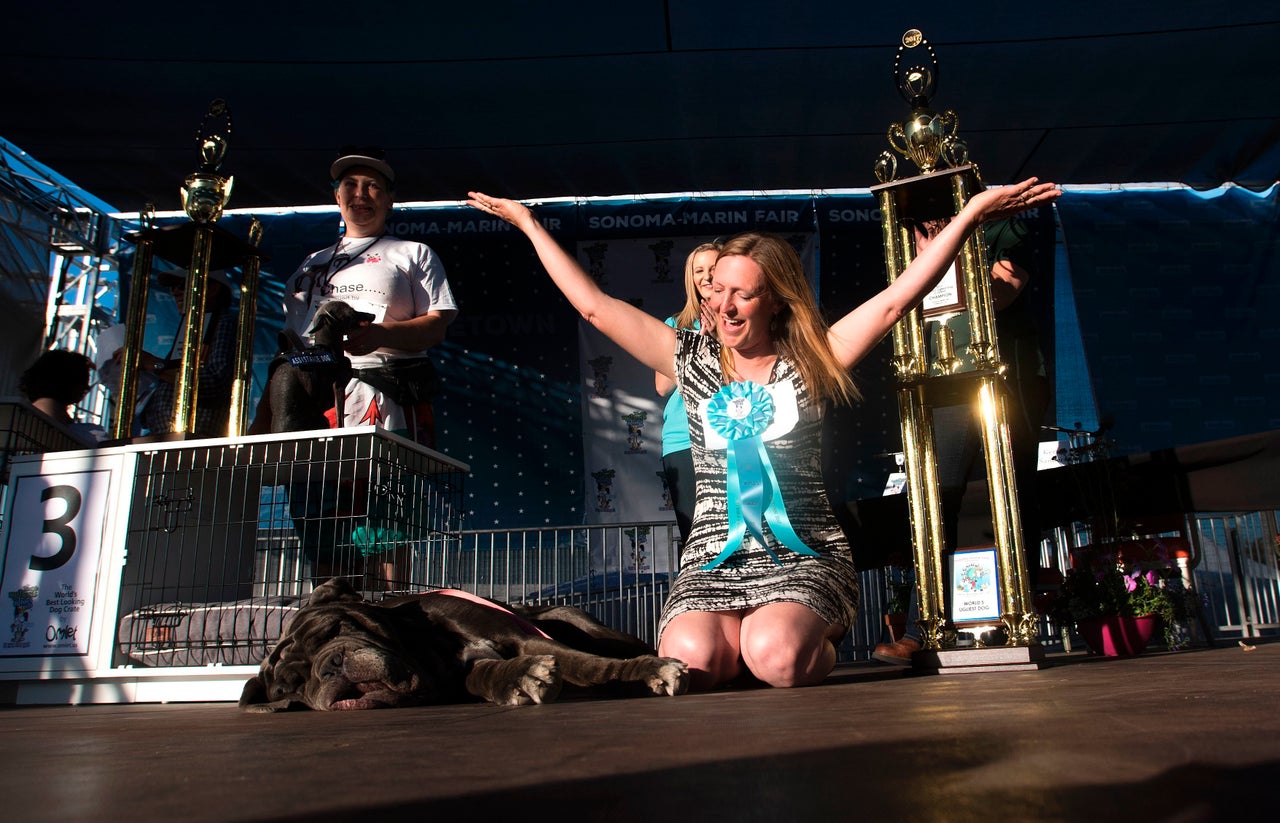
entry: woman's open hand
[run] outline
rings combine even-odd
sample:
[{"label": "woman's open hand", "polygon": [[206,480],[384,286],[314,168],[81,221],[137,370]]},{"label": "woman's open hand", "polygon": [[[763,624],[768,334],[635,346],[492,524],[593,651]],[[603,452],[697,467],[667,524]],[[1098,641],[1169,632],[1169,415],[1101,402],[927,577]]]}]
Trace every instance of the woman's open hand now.
[{"label": "woman's open hand", "polygon": [[511,224],[524,231],[529,227],[537,223],[537,219],[530,209],[517,201],[493,197],[480,192],[472,191],[468,193],[467,205],[497,217]]},{"label": "woman's open hand", "polygon": [[1016,184],[985,190],[971,197],[965,207],[977,210],[976,217],[981,221],[989,221],[1008,217],[1035,207],[1050,203],[1061,195],[1061,190],[1052,183],[1041,183],[1033,177]]}]

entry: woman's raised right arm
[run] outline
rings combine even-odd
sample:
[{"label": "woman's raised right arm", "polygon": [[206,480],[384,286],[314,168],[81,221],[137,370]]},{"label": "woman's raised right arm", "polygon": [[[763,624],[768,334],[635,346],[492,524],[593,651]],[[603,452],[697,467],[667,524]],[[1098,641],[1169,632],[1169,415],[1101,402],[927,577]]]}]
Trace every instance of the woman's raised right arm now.
[{"label": "woman's raised right arm", "polygon": [[527,236],[552,280],[578,312],[589,322],[643,364],[666,377],[674,378],[675,331],[660,320],[628,303],[608,295],[556,241],[527,207],[516,201],[492,197],[479,192],[469,192],[466,204],[509,222]]}]

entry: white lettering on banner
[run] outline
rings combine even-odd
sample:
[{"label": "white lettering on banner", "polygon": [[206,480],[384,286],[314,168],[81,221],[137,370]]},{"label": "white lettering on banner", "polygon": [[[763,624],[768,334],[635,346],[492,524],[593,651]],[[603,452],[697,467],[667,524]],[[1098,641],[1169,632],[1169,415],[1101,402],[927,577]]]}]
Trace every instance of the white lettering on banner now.
[{"label": "white lettering on banner", "polygon": [[830,222],[838,223],[843,222],[850,223],[874,222],[879,223],[883,217],[880,208],[858,209],[846,208],[848,209],[833,209],[828,212],[828,218]]},{"label": "white lettering on banner", "polygon": [[801,212],[793,209],[768,210],[764,209],[749,212],[745,209],[731,210],[685,210],[676,215],[664,213],[592,216],[587,219],[588,228],[595,230],[657,228],[679,225],[684,226],[745,226],[753,219],[757,223],[795,224],[800,220]]},{"label": "white lettering on banner", "polygon": [[758,210],[754,213],[756,222],[777,223],[796,224],[799,220],[799,212],[795,210],[783,210],[779,211],[769,210]]},{"label": "white lettering on banner", "polygon": [[662,227],[675,225],[674,217],[670,214],[633,214],[631,215],[612,215],[596,216],[588,218],[588,228],[592,229],[645,228]]},{"label": "white lettering on banner", "polygon": [[447,222],[447,232],[451,234],[466,233],[485,233],[497,231],[508,231],[514,228],[504,221],[498,220],[482,219],[478,220],[452,221]]},{"label": "white lettering on banner", "polygon": [[[514,227],[505,221],[493,219],[469,219],[467,220],[434,220],[419,222],[402,221],[387,223],[389,233],[405,239],[426,235],[492,233],[513,231]],[[562,221],[555,217],[542,219],[543,225],[550,231],[559,231],[562,226]]]},{"label": "white lettering on banner", "polygon": [[707,225],[741,225],[747,223],[747,213],[744,209],[737,211],[691,211],[682,213],[680,223],[687,226],[692,225],[698,226]]}]

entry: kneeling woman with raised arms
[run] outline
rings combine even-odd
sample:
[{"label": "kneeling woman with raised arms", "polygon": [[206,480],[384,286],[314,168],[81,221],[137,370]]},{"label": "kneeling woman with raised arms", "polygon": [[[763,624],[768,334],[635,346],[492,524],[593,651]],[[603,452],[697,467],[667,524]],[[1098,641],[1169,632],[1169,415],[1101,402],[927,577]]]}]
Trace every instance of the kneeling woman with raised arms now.
[{"label": "kneeling woman with raised arms", "polygon": [[681,557],[682,566],[661,616],[659,654],[687,662],[693,689],[707,689],[734,680],[745,668],[760,681],[779,687],[819,684],[835,666],[835,646],[856,616],[859,594],[852,554],[825,495],[821,474],[821,418],[827,401],[850,402],[858,397],[848,372],[939,282],[967,236],[984,222],[1051,202],[1060,194],[1054,185],[1031,180],[978,193],[889,286],[828,327],[822,318],[795,251],[783,240],[768,235],[744,234],[725,243],[715,264],[710,303],[717,320],[716,337],[673,328],[624,301],[609,296],[550,235],[528,208],[517,202],[471,191],[467,204],[512,223],[529,238],[551,278],[582,316],[642,363],[675,381],[687,404],[697,495],[692,530]]}]

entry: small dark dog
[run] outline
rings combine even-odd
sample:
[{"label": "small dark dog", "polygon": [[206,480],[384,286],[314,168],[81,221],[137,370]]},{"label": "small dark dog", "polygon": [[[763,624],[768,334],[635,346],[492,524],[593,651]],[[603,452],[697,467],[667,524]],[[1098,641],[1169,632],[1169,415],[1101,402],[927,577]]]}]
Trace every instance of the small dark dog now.
[{"label": "small dark dog", "polygon": [[609,629],[573,607],[508,605],[452,590],[393,598],[377,603],[366,602],[343,578],[335,578],[317,588],[243,690],[239,705],[248,711],[270,712],[307,707],[318,710],[348,710],[463,702],[477,698],[505,706],[555,701],[564,684],[587,688],[629,683],[650,693],[675,696],[688,690],[687,667],[679,660],[658,657],[640,639]]},{"label": "small dark dog", "polygon": [[269,431],[273,433],[312,430],[330,428],[325,411],[336,408],[338,427],[342,426],[343,394],[352,373],[351,364],[343,349],[343,336],[350,330],[373,321],[374,315],[356,310],[343,301],[328,301],[318,309],[312,327],[308,333],[314,337],[315,346],[308,348],[297,334],[285,331],[279,334],[280,354],[272,364],[268,380],[267,394],[270,411]]}]

